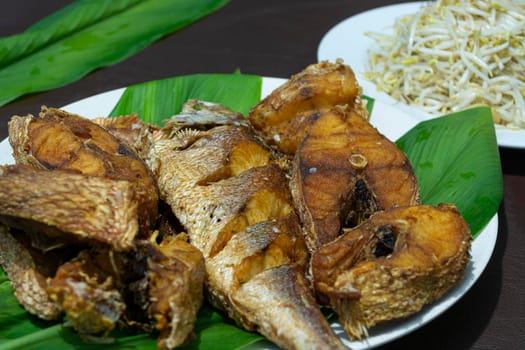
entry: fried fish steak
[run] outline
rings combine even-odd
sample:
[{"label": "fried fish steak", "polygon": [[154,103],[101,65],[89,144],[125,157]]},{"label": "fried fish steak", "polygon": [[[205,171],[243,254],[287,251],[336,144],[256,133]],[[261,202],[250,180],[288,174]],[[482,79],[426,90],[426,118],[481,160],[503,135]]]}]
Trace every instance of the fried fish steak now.
[{"label": "fried fish steak", "polygon": [[462,279],[470,257],[471,236],[469,227],[453,205],[440,204],[436,207],[425,205],[394,208],[373,214],[369,219],[332,242],[321,247],[312,255],[311,268],[316,290],[337,312],[349,337],[359,339],[367,335],[367,329],[379,323],[408,316],[420,310],[424,305],[435,302]]},{"label": "fried fish steak", "polygon": [[128,181],[122,181],[101,177],[94,177],[64,170],[49,171],[21,165],[11,165],[0,167],[0,222],[8,226],[17,228],[35,236],[45,235],[51,237],[59,247],[64,244],[84,243],[90,241],[107,244],[119,251],[131,249],[138,230],[138,209],[135,197],[135,184]]},{"label": "fried fish steak", "polygon": [[46,279],[54,274],[56,267],[53,261],[50,261],[49,255],[54,255],[51,253],[41,259],[35,257],[36,252],[27,243],[20,239],[20,235],[13,235],[8,227],[0,224],[0,265],[3,269],[11,282],[15,296],[22,307],[28,312],[46,320],[56,319],[62,315],[62,308],[52,300],[47,292],[47,284]]},{"label": "fried fish steak", "polygon": [[155,329],[160,333],[157,343],[159,349],[172,349],[182,345],[191,338],[198,312],[203,302],[203,289],[205,277],[204,259],[200,251],[190,244],[181,239],[166,236],[159,245],[154,245],[156,253],[150,255],[147,261],[148,291],[149,306],[147,311],[150,319],[154,322]]},{"label": "fried fish steak", "polygon": [[334,63],[326,61],[310,65],[300,72],[294,75],[290,79],[255,106],[249,113],[249,120],[253,127],[261,132],[266,142],[272,145],[276,145],[280,151],[286,154],[294,154],[297,147],[306,133],[311,122],[319,117],[319,113],[340,104],[354,106],[360,106],[361,89],[356,80],[354,73],[349,66],[345,65],[339,60]]},{"label": "fried fish steak", "polygon": [[[325,349],[346,348],[332,331],[317,305],[307,282],[303,277],[308,256],[283,172],[271,159],[271,152],[246,127],[234,125],[221,125],[195,133],[182,146],[180,139],[156,142],[152,150],[152,157],[162,199],[166,201],[187,231],[191,243],[199,249],[204,255],[207,276],[206,287],[212,303],[224,310],[240,325],[249,330],[256,330],[281,347],[290,349],[307,348]],[[280,317],[281,310],[288,318]],[[286,323],[286,333],[282,328]]]},{"label": "fried fish steak", "polygon": [[292,163],[292,176],[290,184],[296,207],[306,230],[308,246],[312,250],[335,239],[342,231],[343,227],[354,227],[376,211],[398,206],[419,204],[419,190],[417,180],[410,163],[405,154],[392,142],[378,132],[360,112],[346,106],[336,106],[322,114],[312,124],[298,148]]},{"label": "fried fish steak", "polygon": [[82,336],[99,335],[105,336],[116,326],[126,307],[123,297],[119,289],[118,282],[103,267],[97,265],[100,259],[92,255],[99,254],[84,250],[74,259],[61,265],[53,278],[49,279],[47,289],[50,298],[63,308],[66,315],[73,328]]},{"label": "fried fish steak", "polygon": [[51,170],[60,169],[77,171],[85,175],[105,177],[116,180],[125,180],[137,184],[135,193],[141,213],[139,225],[142,234],[147,235],[157,219],[158,209],[158,191],[154,180],[147,166],[126,143],[113,136],[105,129],[86,118],[57,109],[43,106],[38,118],[28,114],[26,117],[14,116],[9,123],[9,140],[13,149],[13,155],[17,163],[31,165],[39,168]]}]

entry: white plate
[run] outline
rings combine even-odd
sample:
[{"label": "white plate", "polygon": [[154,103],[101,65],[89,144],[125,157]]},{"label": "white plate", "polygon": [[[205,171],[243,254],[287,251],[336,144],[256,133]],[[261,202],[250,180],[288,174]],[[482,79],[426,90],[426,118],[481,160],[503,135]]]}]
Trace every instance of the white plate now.
[{"label": "white plate", "polygon": [[[392,32],[395,18],[416,13],[424,2],[411,2],[386,6],[366,11],[346,19],[336,25],[325,34],[319,45],[317,55],[319,61],[324,60],[334,61],[338,58],[342,58],[354,71],[365,94],[383,102],[390,104],[422,120],[433,118],[428,113],[395,100],[386,93],[377,91],[375,84],[365,79],[363,75],[368,66],[368,50],[375,45],[375,41],[364,33],[369,32]],[[525,148],[525,130],[510,130],[497,125],[496,130],[498,145],[515,148]]]},{"label": "white plate", "polygon": [[[425,308],[420,312],[409,318],[373,328],[368,339],[360,342],[353,342],[349,341],[340,325],[336,322],[332,326],[348,346],[355,350],[375,347],[393,340],[411,332],[432,320],[450,307],[469,290],[484,270],[492,254],[496,242],[498,225],[498,218],[496,214],[486,227],[473,242],[471,254],[472,258],[467,268],[464,280],[439,301]],[[371,117],[371,122],[386,136],[394,141],[411,128],[418,123],[418,119],[402,111],[376,100]],[[117,89],[80,100],[71,104],[61,107],[64,110],[91,118],[108,115],[125,89]],[[7,139],[0,142],[0,164],[6,164],[13,163],[12,150]],[[263,78],[262,94],[264,97],[286,80],[278,78]],[[267,342],[259,342],[255,344],[258,349],[273,347]]]}]

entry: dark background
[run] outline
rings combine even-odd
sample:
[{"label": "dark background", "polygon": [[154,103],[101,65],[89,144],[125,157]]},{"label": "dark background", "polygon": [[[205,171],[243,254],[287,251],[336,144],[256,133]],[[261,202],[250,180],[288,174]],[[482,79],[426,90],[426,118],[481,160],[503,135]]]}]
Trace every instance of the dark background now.
[{"label": "dark background", "polygon": [[[337,23],[350,16],[368,9],[398,2],[393,1],[303,0],[232,0],[228,5],[198,22],[157,42],[141,52],[111,67],[99,69],[70,85],[50,91],[24,96],[0,108],[0,140],[7,136],[7,122],[13,114],[38,113],[42,104],[58,107],[101,92],[140,82],[180,75],[196,73],[230,73],[238,69],[245,73],[287,78],[317,60],[317,47],[324,34]],[[380,349],[525,349],[525,256],[525,150],[500,148],[504,177],[505,195],[499,214],[499,233],[495,250],[486,270],[468,293],[441,316],[414,332]],[[0,37],[16,34],[47,15],[71,2],[61,0],[0,1]]]}]

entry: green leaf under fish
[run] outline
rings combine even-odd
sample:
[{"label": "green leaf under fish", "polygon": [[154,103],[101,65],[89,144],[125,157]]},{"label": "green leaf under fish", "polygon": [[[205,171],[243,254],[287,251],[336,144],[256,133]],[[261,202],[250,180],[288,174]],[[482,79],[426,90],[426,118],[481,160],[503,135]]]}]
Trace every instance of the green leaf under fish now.
[{"label": "green leaf under fish", "polygon": [[421,201],[426,204],[454,203],[469,225],[473,236],[478,235],[497,211],[503,198],[503,182],[501,166],[494,125],[490,108],[486,107],[477,107],[456,113],[422,122],[417,125],[400,138],[397,142],[398,147],[406,153],[414,168],[420,187]]},{"label": "green leaf under fish", "polygon": [[262,81],[261,76],[237,74],[200,74],[175,77],[138,84],[127,88],[109,116],[117,116],[134,113],[147,122],[162,126],[162,121],[180,112],[183,104],[189,99],[195,98],[210,102],[220,103],[227,107],[244,115],[260,100]]}]

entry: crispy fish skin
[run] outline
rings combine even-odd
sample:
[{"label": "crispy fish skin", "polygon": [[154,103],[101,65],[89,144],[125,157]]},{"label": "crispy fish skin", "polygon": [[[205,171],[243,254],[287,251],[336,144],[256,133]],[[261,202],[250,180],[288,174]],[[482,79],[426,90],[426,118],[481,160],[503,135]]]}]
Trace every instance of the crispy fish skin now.
[{"label": "crispy fish skin", "polygon": [[226,307],[230,315],[246,328],[260,332],[283,348],[294,349],[335,349],[344,348],[338,339],[334,337],[333,331],[320,315],[319,308],[310,288],[310,283],[304,279],[304,270],[303,261],[307,260],[306,248],[300,237],[300,231],[295,214],[292,213],[280,219],[260,222],[233,236],[221,252],[208,261],[207,266],[208,274],[216,276],[223,275],[223,279],[214,279],[209,281],[212,292],[212,303],[221,308]]},{"label": "crispy fish skin", "polygon": [[470,255],[471,237],[469,227],[453,205],[440,204],[436,207],[425,205],[392,208],[372,215],[369,219],[332,242],[321,247],[312,255],[311,268],[317,292],[324,297],[339,315],[346,331],[351,338],[360,339],[368,334],[367,329],[379,323],[408,316],[418,311],[425,305],[437,301],[448,290],[462,280]]},{"label": "crispy fish skin", "polygon": [[[267,270],[277,272],[276,267],[293,265],[302,270],[303,275],[307,257],[305,246],[300,238],[300,232],[296,216],[293,212],[281,218],[263,221],[253,224],[238,232],[227,242],[220,252],[207,260],[206,264],[208,275],[216,277],[208,281],[210,292],[211,303],[221,309],[226,309],[232,318],[249,329],[257,329],[259,324],[253,320],[257,313],[255,309],[261,304],[251,304],[243,301],[241,297],[237,296],[237,292],[242,285],[249,284],[254,277]],[[275,303],[282,302],[278,293],[275,297]],[[271,279],[272,273],[270,272],[264,275]],[[267,299],[271,299],[274,295],[268,294]],[[245,311],[239,314],[238,309]]]},{"label": "crispy fish skin", "polygon": [[57,109],[43,106],[38,118],[28,114],[26,117],[14,116],[9,123],[9,140],[13,149],[13,155],[17,163],[31,165],[39,168],[51,170],[60,169],[77,171],[87,175],[105,177],[117,180],[126,180],[137,184],[136,189],[136,196],[141,210],[144,214],[140,216],[140,228],[142,234],[147,235],[158,217],[158,190],[151,173],[146,165],[125,142],[121,141],[102,127],[83,117]]},{"label": "crispy fish skin", "polygon": [[356,80],[354,73],[350,67],[339,60],[334,63],[325,61],[307,66],[304,70],[294,75],[290,79],[255,106],[249,113],[249,120],[253,127],[261,132],[266,142],[272,145],[276,145],[280,151],[286,154],[294,154],[297,147],[306,133],[311,122],[319,117],[319,113],[338,104],[357,106],[361,105],[360,99],[361,89]]},{"label": "crispy fish skin", "polygon": [[10,233],[8,228],[0,223],[0,265],[4,270],[12,284],[15,296],[19,302],[24,308],[28,312],[46,320],[51,320],[56,319],[62,315],[62,307],[52,300],[47,292],[47,284],[46,279],[48,276],[47,272],[41,270],[41,266],[37,264],[28,249]]},{"label": "crispy fish skin", "polygon": [[138,210],[135,198],[135,184],[125,181],[119,181],[101,177],[93,177],[67,171],[58,170],[50,171],[32,168],[27,166],[13,165],[0,168],[0,221],[9,226],[39,235],[45,234],[55,238],[62,238],[70,243],[77,242],[95,241],[111,245],[115,249],[120,251],[132,248],[134,239],[138,232]]},{"label": "crispy fish skin", "polygon": [[184,344],[192,335],[195,322],[197,318],[197,314],[203,302],[203,288],[205,277],[205,269],[203,256],[199,250],[181,239],[167,237],[158,245],[153,245],[158,253],[150,255],[147,262],[148,290],[149,299],[148,316],[155,322],[155,327],[160,334],[157,343],[158,349],[172,349]]},{"label": "crispy fish skin", "polygon": [[[255,192],[255,187],[251,186],[250,179],[264,181],[263,176],[257,177],[257,171],[253,170],[249,173],[244,174],[254,163],[262,167],[269,162],[270,154],[260,145],[250,140],[247,130],[240,128],[219,128],[219,132],[213,132],[195,142],[191,147],[178,152],[174,142],[166,141],[157,142],[154,146],[154,158],[157,163],[158,182],[162,197],[171,207],[174,213],[187,230],[192,244],[202,251],[205,257],[212,256],[221,242],[230,238],[228,224],[245,206],[243,199]],[[277,182],[271,183],[267,177],[265,183],[271,186],[282,186]],[[238,225],[248,224],[244,218],[238,218]],[[272,177],[277,173],[266,170],[267,175]],[[236,177],[241,174],[246,180]],[[214,186],[208,184],[220,184]]]},{"label": "crispy fish skin", "polygon": [[320,115],[311,125],[309,130],[299,146],[292,163],[292,178],[290,184],[295,204],[307,233],[307,242],[312,250],[335,239],[342,231],[342,227],[352,227],[364,220],[374,212],[396,206],[419,204],[419,190],[416,177],[406,155],[397,146],[382,135],[356,110],[347,106],[336,106]]},{"label": "crispy fish skin", "polygon": [[224,125],[249,127],[249,123],[241,113],[235,112],[226,107],[219,104],[193,99],[189,99],[182,107],[181,112],[164,121],[163,131],[173,139],[174,134],[182,130],[193,127],[199,130],[203,130],[210,129],[217,126],[226,126]]},{"label": "crispy fish skin", "polygon": [[[257,330],[281,347],[292,349],[306,348],[319,349],[341,349],[345,348],[338,337],[333,333],[316,304],[307,282],[301,277],[304,272],[307,254],[284,175],[278,166],[271,161],[270,153],[249,130],[238,126],[229,125],[214,127],[200,134],[201,138],[193,139],[193,143],[177,148],[178,141],[161,141],[154,144],[152,155],[161,195],[187,230],[190,240],[204,255],[207,276],[206,285],[213,304],[227,311],[230,316],[248,330]],[[283,320],[268,312],[269,308],[288,310],[287,314],[293,317],[286,332],[279,332]]]}]

